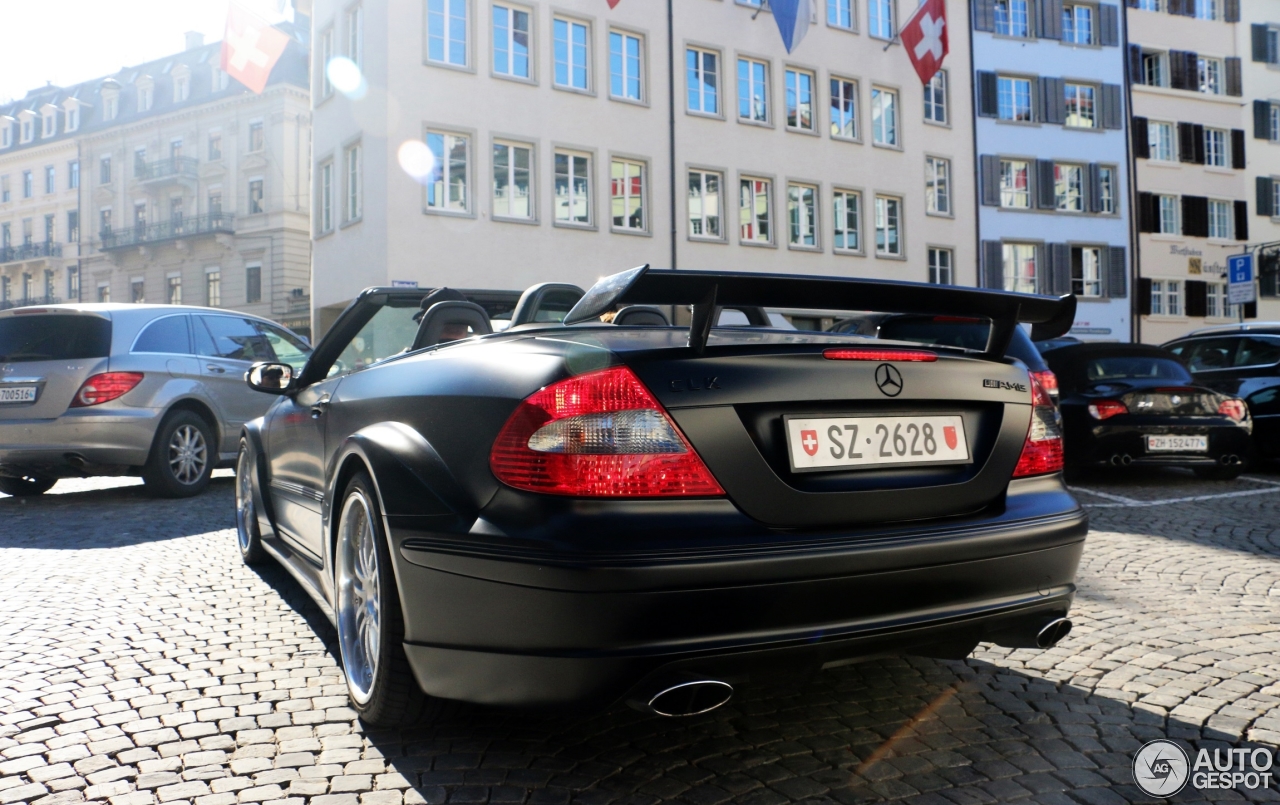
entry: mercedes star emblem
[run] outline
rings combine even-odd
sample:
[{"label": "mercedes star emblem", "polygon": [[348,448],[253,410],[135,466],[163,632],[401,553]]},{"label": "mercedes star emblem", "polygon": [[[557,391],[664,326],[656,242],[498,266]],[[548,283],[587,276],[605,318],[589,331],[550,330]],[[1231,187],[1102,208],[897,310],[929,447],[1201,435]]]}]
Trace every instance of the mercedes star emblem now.
[{"label": "mercedes star emblem", "polygon": [[903,380],[899,371],[887,362],[878,366],[875,373],[876,384],[880,391],[887,396],[894,397],[898,396],[903,390]]}]

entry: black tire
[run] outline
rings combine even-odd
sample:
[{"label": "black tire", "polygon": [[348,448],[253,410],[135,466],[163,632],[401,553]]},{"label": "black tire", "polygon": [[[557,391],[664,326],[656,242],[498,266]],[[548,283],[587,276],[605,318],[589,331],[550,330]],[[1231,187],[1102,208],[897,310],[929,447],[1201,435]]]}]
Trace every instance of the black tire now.
[{"label": "black tire", "polygon": [[25,475],[19,478],[11,477],[0,477],[0,492],[15,497],[28,497],[42,495],[54,486],[58,480],[39,476]]},{"label": "black tire", "polygon": [[1194,467],[1193,471],[1196,476],[1202,479],[1220,481],[1227,481],[1236,479],[1244,473],[1245,469],[1245,465],[1242,463],[1228,466],[1198,467]]},{"label": "black tire", "polygon": [[[339,649],[352,705],[363,721],[376,727],[405,727],[433,718],[442,711],[443,701],[425,696],[414,677],[403,648],[404,624],[399,595],[375,489],[369,476],[362,471],[351,479],[343,493],[337,515],[337,538],[334,551],[334,611],[337,619]],[[364,534],[372,539],[371,551],[363,560],[376,555],[376,569],[364,568],[364,576],[376,578],[377,611],[376,646],[373,651],[361,637],[360,614],[369,608],[353,602],[368,600],[369,585],[362,582],[355,555],[366,544]],[[366,655],[377,656],[372,668],[361,660]],[[364,518],[363,527],[355,525],[358,518]]]},{"label": "black tire", "polygon": [[254,457],[247,440],[242,438],[240,444],[236,467],[236,508],[237,540],[243,562],[248,565],[262,564],[269,557],[262,545],[260,529],[257,517],[258,512],[253,493],[254,479],[253,467]]},{"label": "black tire", "polygon": [[216,439],[214,430],[206,420],[190,411],[180,410],[171,413],[165,418],[157,432],[147,464],[143,468],[142,477],[149,493],[158,497],[183,498],[197,495],[207,487],[217,460]]}]

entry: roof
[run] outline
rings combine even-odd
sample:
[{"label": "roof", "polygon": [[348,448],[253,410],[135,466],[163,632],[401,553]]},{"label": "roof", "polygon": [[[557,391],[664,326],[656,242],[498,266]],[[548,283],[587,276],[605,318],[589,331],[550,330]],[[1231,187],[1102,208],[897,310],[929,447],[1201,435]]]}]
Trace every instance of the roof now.
[{"label": "roof", "polygon": [[1211,327],[1200,328],[1176,339],[1172,339],[1170,343],[1189,338],[1216,335],[1244,333],[1249,332],[1280,333],[1280,322],[1272,321],[1256,321],[1239,324],[1223,325]]}]

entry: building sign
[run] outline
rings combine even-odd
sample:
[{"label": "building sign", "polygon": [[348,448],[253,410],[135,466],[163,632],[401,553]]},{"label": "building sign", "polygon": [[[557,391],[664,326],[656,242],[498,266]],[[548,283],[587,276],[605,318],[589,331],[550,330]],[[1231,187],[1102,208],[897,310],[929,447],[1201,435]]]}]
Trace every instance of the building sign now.
[{"label": "building sign", "polygon": [[1188,273],[1192,275],[1198,275],[1202,274],[1202,258],[1198,257],[1188,257]]}]

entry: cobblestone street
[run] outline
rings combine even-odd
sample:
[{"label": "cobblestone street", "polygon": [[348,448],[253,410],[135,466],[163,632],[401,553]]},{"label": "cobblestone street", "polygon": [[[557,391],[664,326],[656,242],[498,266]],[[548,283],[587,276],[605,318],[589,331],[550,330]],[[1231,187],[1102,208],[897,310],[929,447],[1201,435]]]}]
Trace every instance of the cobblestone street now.
[{"label": "cobblestone street", "polygon": [[[715,713],[680,721],[646,717],[623,707],[601,714],[530,717],[464,707],[433,726],[400,733],[367,732],[347,705],[331,626],[293,579],[273,564],[258,572],[242,565],[234,543],[232,479],[222,472],[207,494],[190,501],[150,501],[132,480],[64,482],[41,499],[0,498],[0,805],[288,803],[292,805],[420,805],[424,803],[749,803],[902,801],[960,805],[1011,801],[1101,804],[1148,801],[1132,783],[1130,767],[1135,749],[1158,736],[1184,739],[1196,747],[1280,744],[1280,474],[1255,474],[1234,483],[1208,483],[1171,471],[1127,478],[1087,477],[1077,482],[1094,524],[1081,567],[1072,634],[1054,650],[1038,652],[983,646],[965,663],[914,658],[874,661],[749,687]],[[1188,787],[1175,801],[1280,800],[1275,782],[1268,790],[1197,792]]]}]

